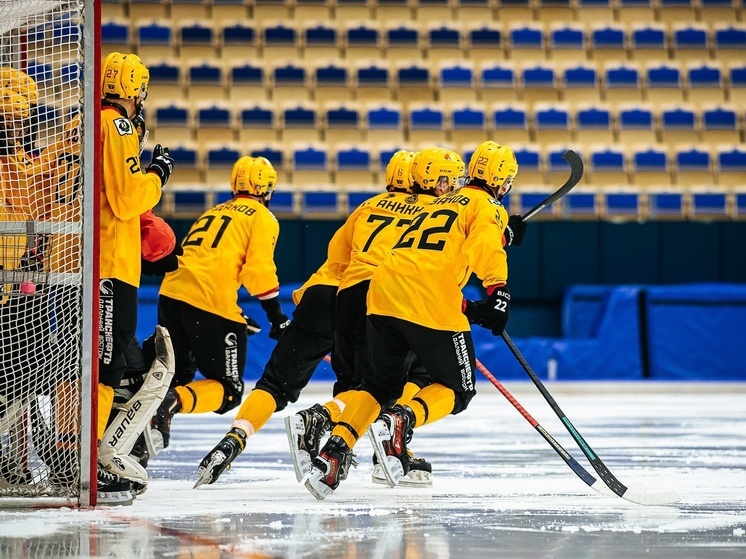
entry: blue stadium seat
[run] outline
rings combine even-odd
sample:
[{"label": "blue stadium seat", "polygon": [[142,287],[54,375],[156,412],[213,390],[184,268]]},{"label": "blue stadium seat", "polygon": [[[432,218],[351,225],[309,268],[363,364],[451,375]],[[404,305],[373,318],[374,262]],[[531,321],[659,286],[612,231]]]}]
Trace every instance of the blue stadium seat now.
[{"label": "blue stadium seat", "polygon": [[625,63],[610,63],[605,67],[604,74],[603,94],[605,100],[611,102],[620,102],[624,101],[633,102],[640,102],[642,99],[642,84],[639,66]]},{"label": "blue stadium seat", "polygon": [[331,148],[342,142],[353,142],[358,143],[363,140],[362,116],[360,108],[357,104],[344,103],[340,104],[326,105],[324,112],[325,141]]},{"label": "blue stadium seat", "polygon": [[154,119],[148,122],[152,128],[153,139],[158,142],[167,145],[177,142],[191,139],[192,135],[190,128],[191,123],[189,106],[185,103],[180,101],[173,101],[166,105],[156,106],[153,112]]},{"label": "blue stadium seat", "polygon": [[370,100],[379,101],[393,98],[391,83],[391,75],[387,66],[379,62],[361,62],[355,71],[356,97],[359,100]]},{"label": "blue stadium seat", "polygon": [[385,40],[385,44],[389,58],[422,58],[419,30],[417,26],[404,22],[397,22],[389,25],[384,34]]},{"label": "blue stadium seat", "polygon": [[287,26],[284,21],[272,24],[269,24],[263,29],[261,34],[263,41],[263,54],[264,58],[269,60],[281,58],[285,58],[294,59],[298,57],[299,36],[298,31],[295,27]]},{"label": "blue stadium seat", "polygon": [[660,219],[665,218],[681,219],[685,217],[684,196],[682,192],[672,192],[650,192],[648,195],[648,213],[649,217]]},{"label": "blue stadium seat", "polygon": [[188,214],[201,215],[208,207],[206,186],[189,184],[183,186],[177,183],[165,194],[170,194],[173,198],[173,202],[174,212],[183,215]]},{"label": "blue stadium seat", "polygon": [[741,23],[739,24],[730,23],[726,24],[717,24],[713,26],[714,34],[713,43],[714,53],[717,60],[733,62],[742,64],[746,55],[746,27]]},{"label": "blue stadium seat", "polygon": [[504,64],[495,64],[482,66],[479,76],[479,85],[482,91],[482,98],[485,102],[498,101],[505,101],[516,100],[518,90],[514,71],[511,65]]},{"label": "blue stadium seat", "polygon": [[533,114],[534,141],[545,145],[549,143],[562,142],[569,142],[571,139],[571,121],[569,109],[566,105],[555,103],[549,104],[537,103]]},{"label": "blue stadium seat", "polygon": [[317,57],[326,56],[334,58],[339,58],[340,39],[336,28],[332,26],[318,22],[314,22],[303,30],[303,42],[306,59],[310,59]]},{"label": "blue stadium seat", "polygon": [[167,21],[152,21],[138,24],[136,27],[136,41],[137,53],[141,58],[146,59],[156,57],[162,58],[173,54],[174,40],[172,27]]},{"label": "blue stadium seat", "polygon": [[223,66],[206,61],[202,61],[187,67],[185,88],[187,95],[190,101],[199,101],[220,100],[224,97],[223,90]]},{"label": "blue stadium seat", "polygon": [[296,145],[291,151],[292,182],[295,186],[306,187],[312,185],[327,185],[331,183],[328,153],[322,145],[310,144]]},{"label": "blue stadium seat", "polygon": [[[519,165],[520,179],[520,187],[517,192],[520,192],[520,209],[519,213],[524,213],[541,201],[529,197],[523,192],[529,192],[530,186],[538,186],[543,184],[543,168],[541,158],[541,153],[538,148],[533,145],[526,144],[524,145],[514,145],[514,152]],[[542,199],[546,197],[544,193]]]},{"label": "blue stadium seat", "polygon": [[533,66],[524,67],[521,74],[521,79],[523,90],[523,100],[529,103],[540,101],[559,100],[559,90],[556,83],[556,77],[553,65],[541,64]]},{"label": "blue stadium seat", "polygon": [[149,87],[158,91],[159,98],[167,99],[171,98],[177,100],[183,98],[182,71],[181,66],[167,61],[162,61],[156,64],[148,64],[148,68],[150,75]]},{"label": "blue stadium seat", "polygon": [[182,183],[197,183],[202,182],[202,166],[200,162],[198,150],[196,144],[183,142],[170,146],[170,153],[174,160],[174,172],[171,178],[172,181]]},{"label": "blue stadium seat", "polygon": [[686,187],[695,186],[707,186],[715,183],[712,166],[712,158],[710,152],[694,147],[686,147],[688,148],[677,149],[675,153],[674,164],[674,175],[677,186],[682,186]]},{"label": "blue stadium seat", "polygon": [[283,190],[281,185],[280,190],[275,190],[272,195],[271,202],[271,211],[275,214],[291,214],[296,213],[295,200],[295,194],[291,191]]},{"label": "blue stadium seat", "polygon": [[195,116],[195,132],[197,141],[201,143],[221,141],[230,141],[233,137],[233,126],[232,109],[230,105],[221,103],[214,103],[206,102],[198,107]]},{"label": "blue stadium seat", "polygon": [[275,67],[272,71],[272,97],[273,101],[290,101],[307,100],[310,96],[310,91],[306,66],[302,64],[298,64],[291,62],[287,62]]},{"label": "blue stadium seat", "polygon": [[587,64],[579,64],[576,66],[570,66],[566,67],[561,75],[559,82],[559,87],[562,92],[563,100],[568,102],[585,101],[589,101],[596,102],[600,100],[600,87],[598,73],[594,66]]},{"label": "blue stadium seat", "polygon": [[695,218],[722,219],[727,219],[729,211],[727,196],[726,192],[693,192],[691,196],[691,216]]},{"label": "blue stadium seat", "polygon": [[641,217],[641,197],[639,192],[605,192],[601,198],[603,206],[602,212],[608,217],[615,218],[628,217],[634,219]]},{"label": "blue stadium seat", "polygon": [[636,186],[643,187],[665,187],[671,184],[669,155],[667,151],[660,147],[656,146],[652,146],[646,148],[633,150],[631,160],[630,177]]},{"label": "blue stadium seat", "polygon": [[263,157],[270,161],[275,169],[279,172],[284,170],[286,158],[280,144],[269,143],[256,147],[250,150],[251,157]]},{"label": "blue stadium seat", "polygon": [[351,192],[347,193],[347,197],[348,211],[352,211],[364,202],[369,199],[377,193],[376,191],[364,191],[360,192]]},{"label": "blue stadium seat", "polygon": [[129,21],[124,20],[119,20],[115,21],[108,21],[101,24],[101,40],[102,46],[111,51],[120,51],[129,50],[131,46],[131,37]]},{"label": "blue stadium seat", "polygon": [[74,87],[81,83],[83,75],[81,66],[76,61],[71,63],[65,64],[60,67],[60,86],[72,86]]},{"label": "blue stadium seat", "polygon": [[184,24],[178,29],[177,40],[179,47],[179,53],[182,60],[188,60],[197,58],[212,59],[217,55],[216,47],[215,30],[212,25],[207,25],[200,22],[189,22]]},{"label": "blue stadium seat", "polygon": [[262,101],[258,101],[254,103],[242,106],[239,110],[238,115],[238,138],[240,142],[263,141],[275,141],[277,138],[277,130],[278,126],[273,104]]},{"label": "blue stadium seat", "polygon": [[315,89],[315,95],[317,100],[331,101],[345,101],[350,100],[353,95],[353,87],[347,67],[342,65],[338,62],[332,61],[324,61],[315,66],[313,70],[313,81]]},{"label": "blue stadium seat", "polygon": [[221,185],[229,184],[230,174],[234,164],[243,154],[235,145],[231,144],[215,143],[207,147],[206,157],[205,180],[208,184]]},{"label": "blue stadium seat", "polygon": [[741,66],[732,66],[729,70],[728,78],[729,90],[729,98],[732,102],[738,99],[746,92],[746,64],[742,64]]},{"label": "blue stadium seat", "polygon": [[721,187],[746,187],[746,148],[742,145],[733,145],[731,146],[723,146],[717,150],[717,161],[718,183]]},{"label": "blue stadium seat", "polygon": [[535,62],[545,59],[545,39],[543,26],[537,23],[526,22],[512,25],[509,27],[507,51],[510,53],[511,58],[528,62]]},{"label": "blue stadium seat", "polygon": [[220,30],[221,44],[221,57],[224,62],[231,63],[241,64],[257,55],[257,33],[255,27],[250,22],[238,21],[227,25]]},{"label": "blue stadium seat", "polygon": [[677,143],[692,142],[696,142],[698,138],[697,123],[697,117],[696,113],[693,109],[686,107],[681,106],[662,110],[660,118],[661,141],[670,145]]},{"label": "blue stadium seat", "polygon": [[411,103],[408,115],[408,141],[412,143],[429,142],[438,145],[444,142],[446,138],[445,123],[445,114],[442,108],[431,104],[423,103]]},{"label": "blue stadium seat", "polygon": [[343,147],[337,150],[335,158],[335,183],[339,189],[359,188],[365,185],[373,185],[376,181],[372,155],[370,150],[363,146],[356,145]]},{"label": "blue stadium seat", "polygon": [[237,65],[231,66],[228,75],[228,88],[229,98],[233,101],[242,101],[248,99],[256,99],[258,100],[267,99],[268,89],[265,85],[265,69],[261,66],[251,63],[242,62]]},{"label": "blue stadium seat", "polygon": [[739,127],[738,116],[734,109],[720,106],[712,106],[703,108],[701,115],[701,121],[700,140],[709,144],[724,143],[731,142],[736,143],[740,141],[741,131]]},{"label": "blue stadium seat", "polygon": [[640,20],[645,23],[637,23],[632,25],[630,36],[630,41],[629,52],[634,60],[649,61],[663,61],[668,59],[668,47],[666,37],[666,29],[662,24],[652,23],[652,20]]},{"label": "blue stadium seat", "polygon": [[679,103],[683,101],[683,93],[681,77],[681,73],[678,67],[670,64],[665,63],[648,66],[646,73],[647,101],[653,103]]},{"label": "blue stadium seat", "polygon": [[302,141],[309,142],[318,141],[320,138],[319,130],[320,126],[315,104],[307,102],[286,102],[280,112],[281,115],[280,140],[284,142],[293,141]]},{"label": "blue stadium seat", "polygon": [[476,96],[475,79],[473,66],[466,61],[461,61],[457,62],[444,62],[439,69],[438,80],[439,100],[443,102],[466,101],[476,101]]},{"label": "blue stadium seat", "polygon": [[530,141],[530,133],[528,113],[524,104],[510,103],[508,104],[502,104],[493,106],[491,117],[492,128],[494,131],[494,137],[498,142],[508,144],[519,142],[526,142]]},{"label": "blue stadium seat", "polygon": [[725,100],[725,89],[722,71],[718,65],[697,62],[689,67],[686,76],[687,101],[694,103],[702,103],[721,102]]},{"label": "blue stadium seat", "polygon": [[69,21],[59,21],[54,24],[52,31],[52,45],[56,46],[76,44],[80,41],[81,33],[81,27],[77,23],[73,23]]},{"label": "blue stadium seat", "polygon": [[734,195],[734,217],[739,218],[746,216],[746,192],[736,192]]},{"label": "blue stadium seat", "polygon": [[545,149],[546,170],[545,177],[548,181],[548,184],[553,185],[562,184],[566,179],[570,170],[569,163],[562,157],[569,147],[567,144],[554,144]]},{"label": "blue stadium seat", "polygon": [[441,60],[450,58],[459,59],[464,58],[460,28],[453,24],[441,22],[431,24],[426,36],[427,40],[428,57],[435,65]]},{"label": "blue stadium seat", "polygon": [[397,97],[399,101],[405,104],[412,101],[432,101],[434,98],[434,90],[431,84],[429,67],[424,64],[413,61],[400,62],[396,70]]},{"label": "blue stadium seat", "polygon": [[478,143],[487,137],[487,116],[485,111],[482,106],[473,104],[460,104],[452,106],[450,121],[451,125],[451,140],[462,147],[464,143]]},{"label": "blue stadium seat", "polygon": [[492,59],[504,59],[504,49],[502,31],[500,27],[491,21],[483,21],[478,23],[467,32],[466,39],[466,47],[472,59],[477,60],[481,60],[485,58]]},{"label": "blue stadium seat", "polygon": [[605,142],[612,142],[614,138],[614,134],[611,111],[605,106],[590,105],[588,106],[580,106],[575,113],[575,140],[588,143]]},{"label": "blue stadium seat", "polygon": [[706,56],[710,49],[708,37],[708,29],[704,24],[688,22],[686,23],[677,23],[672,26],[671,33],[671,51],[675,60],[694,60],[699,61]]},{"label": "blue stadium seat", "polygon": [[550,57],[554,61],[564,61],[581,62],[585,60],[586,56],[586,40],[584,27],[578,24],[566,23],[556,23],[551,26],[548,40]]},{"label": "blue stadium seat", "polygon": [[52,105],[38,104],[36,110],[36,118],[39,125],[40,129],[51,129],[56,125],[60,117],[60,110],[56,107]]},{"label": "blue stadium seat", "polygon": [[610,21],[602,24],[595,24],[591,29],[589,47],[589,53],[594,60],[602,62],[611,60],[614,61],[624,60],[626,57],[627,48],[625,28]]},{"label": "blue stadium seat", "polygon": [[629,144],[634,143],[647,143],[656,141],[656,131],[654,125],[654,116],[652,110],[645,106],[639,106],[634,105],[620,108],[618,115],[618,122],[617,139],[621,142]]},{"label": "blue stadium seat", "polygon": [[355,22],[353,26],[346,28],[344,36],[345,56],[348,60],[371,59],[376,59],[380,57],[381,42],[381,38],[379,29],[367,23]]},{"label": "blue stadium seat", "polygon": [[402,126],[402,115],[400,105],[391,103],[379,103],[368,108],[366,116],[366,120],[367,138],[369,142],[382,142],[380,141],[400,143],[403,141]]},{"label": "blue stadium seat", "polygon": [[596,201],[596,194],[592,192],[573,190],[565,195],[561,201],[561,212],[564,216],[576,218],[581,217],[590,218],[594,218],[598,216],[600,212],[597,208]]},{"label": "blue stadium seat", "polygon": [[302,193],[301,204],[301,212],[304,214],[308,213],[331,214],[340,214],[342,210],[337,192],[327,191],[310,191]]},{"label": "blue stadium seat", "polygon": [[53,65],[37,60],[32,60],[28,62],[25,73],[35,81],[39,89],[45,89],[53,86]]}]

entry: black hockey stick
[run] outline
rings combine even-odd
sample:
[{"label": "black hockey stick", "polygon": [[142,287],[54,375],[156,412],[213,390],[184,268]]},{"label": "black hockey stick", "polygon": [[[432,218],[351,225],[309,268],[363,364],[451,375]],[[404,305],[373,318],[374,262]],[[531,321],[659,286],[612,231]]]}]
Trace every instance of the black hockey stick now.
[{"label": "black hockey stick", "polygon": [[502,337],[513,355],[514,355],[540,392],[562,422],[602,480],[615,494],[629,501],[645,505],[670,505],[680,501],[679,495],[674,491],[667,491],[649,492],[642,486],[631,488],[624,485],[615,477],[587,443],[564,413],[510,338],[507,332],[503,331]]},{"label": "black hockey stick", "polygon": [[603,494],[610,494],[603,483],[600,482],[594,477],[582,466],[543,428],[515,398],[479,360],[476,360],[476,367],[515,408],[541,435],[581,480],[593,489]]},{"label": "black hockey stick", "polygon": [[570,175],[565,183],[557,190],[521,217],[524,222],[528,220],[543,209],[561,198],[575,186],[581,180],[584,170],[584,165],[582,160],[578,154],[572,150],[567,150],[562,156],[564,160],[568,162],[571,168]]}]

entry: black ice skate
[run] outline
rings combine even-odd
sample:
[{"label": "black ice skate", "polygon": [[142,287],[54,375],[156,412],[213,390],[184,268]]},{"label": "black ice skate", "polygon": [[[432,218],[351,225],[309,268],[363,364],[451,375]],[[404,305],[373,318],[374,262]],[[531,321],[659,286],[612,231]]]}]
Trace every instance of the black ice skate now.
[{"label": "black ice skate", "polygon": [[356,465],[353,460],[354,456],[351,450],[341,437],[331,436],[314,460],[310,472],[305,481],[305,487],[319,500],[323,500],[336,489],[341,481],[347,478],[350,467]]},{"label": "black ice skate", "polygon": [[169,389],[151,421],[150,429],[145,429],[144,433],[147,450],[150,457],[154,457],[169,445],[171,420],[175,414],[182,410],[182,406],[175,390]]},{"label": "black ice skate", "polygon": [[131,482],[107,471],[99,464],[97,471],[97,504],[101,506],[113,506],[132,505],[134,500]]},{"label": "black ice skate", "polygon": [[246,443],[246,436],[242,429],[232,428],[214,449],[203,458],[198,469],[199,477],[193,488],[196,488],[204,484],[213,484],[223,472],[230,467],[233,460],[238,457],[245,447]]},{"label": "black ice skate", "polygon": [[408,472],[410,461],[407,451],[407,442],[411,439],[414,422],[414,415],[409,408],[397,405],[390,410],[385,412],[369,427],[368,432],[370,438],[383,473],[389,486],[394,488]]},{"label": "black ice skate", "polygon": [[306,475],[310,472],[313,459],[318,455],[321,440],[331,427],[331,422],[328,411],[322,405],[317,404],[284,419],[292,458],[295,470],[297,481],[301,482]]},{"label": "black ice skate", "polygon": [[[432,487],[432,467],[431,463],[420,457],[416,457],[409,448],[407,451],[407,458],[409,462],[408,473],[401,478],[399,482],[399,486],[416,487]],[[372,483],[383,485],[388,485],[388,481],[384,474],[382,466],[378,462],[377,456],[374,453],[373,458],[374,469],[372,475]]]}]

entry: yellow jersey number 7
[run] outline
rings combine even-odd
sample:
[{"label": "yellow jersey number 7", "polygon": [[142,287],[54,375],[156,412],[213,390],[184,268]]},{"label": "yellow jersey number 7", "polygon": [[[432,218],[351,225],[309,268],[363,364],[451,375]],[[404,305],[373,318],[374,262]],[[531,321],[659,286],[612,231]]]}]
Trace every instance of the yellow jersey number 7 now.
[{"label": "yellow jersey number 7", "polygon": [[[417,249],[428,250],[441,251],[445,248],[446,239],[432,240],[433,235],[446,234],[447,236],[458,217],[458,212],[446,208],[436,210],[432,212],[421,212],[413,219],[409,228],[405,231],[400,239],[393,249],[408,248],[415,246],[415,240]],[[427,220],[429,224],[431,221],[435,221],[435,225],[426,228],[420,231],[421,226]]]}]

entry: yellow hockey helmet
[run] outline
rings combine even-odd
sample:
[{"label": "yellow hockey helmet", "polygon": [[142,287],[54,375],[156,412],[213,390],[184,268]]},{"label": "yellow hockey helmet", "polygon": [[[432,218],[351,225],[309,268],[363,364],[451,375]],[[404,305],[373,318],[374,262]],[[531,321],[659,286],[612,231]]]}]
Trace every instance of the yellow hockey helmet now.
[{"label": "yellow hockey helmet", "polygon": [[102,97],[108,96],[125,99],[145,99],[149,81],[149,71],[136,54],[124,54],[117,52],[112,52],[102,61],[102,78],[101,93]]},{"label": "yellow hockey helmet", "polygon": [[493,189],[498,189],[505,187],[504,191],[499,195],[504,195],[509,190],[518,171],[518,164],[513,150],[507,146],[488,140],[479,145],[472,155],[468,166],[467,177],[469,181],[476,179],[484,181],[487,186]]},{"label": "yellow hockey helmet", "polygon": [[24,96],[28,101],[30,105],[36,105],[38,101],[38,89],[34,80],[26,73],[10,66],[4,66],[0,68],[0,87],[9,89],[14,92]]},{"label": "yellow hockey helmet", "polygon": [[241,193],[262,197],[270,197],[275,188],[277,179],[277,173],[270,161],[263,157],[258,157],[242,156],[234,165],[231,175],[231,189],[234,195]]},{"label": "yellow hockey helmet", "polygon": [[0,88],[0,114],[2,114],[7,124],[14,121],[20,121],[29,117],[30,113],[30,107],[28,99],[24,96],[16,92],[9,88]]},{"label": "yellow hockey helmet", "polygon": [[416,153],[404,150],[399,150],[393,154],[386,167],[386,184],[387,188],[392,188],[410,191],[412,184],[412,172],[411,174],[412,161]]},{"label": "yellow hockey helmet", "polygon": [[442,179],[446,178],[451,189],[456,188],[463,177],[465,165],[460,155],[454,151],[438,147],[430,147],[416,153],[412,162],[412,174],[413,182],[423,190],[433,190],[441,183]]}]

